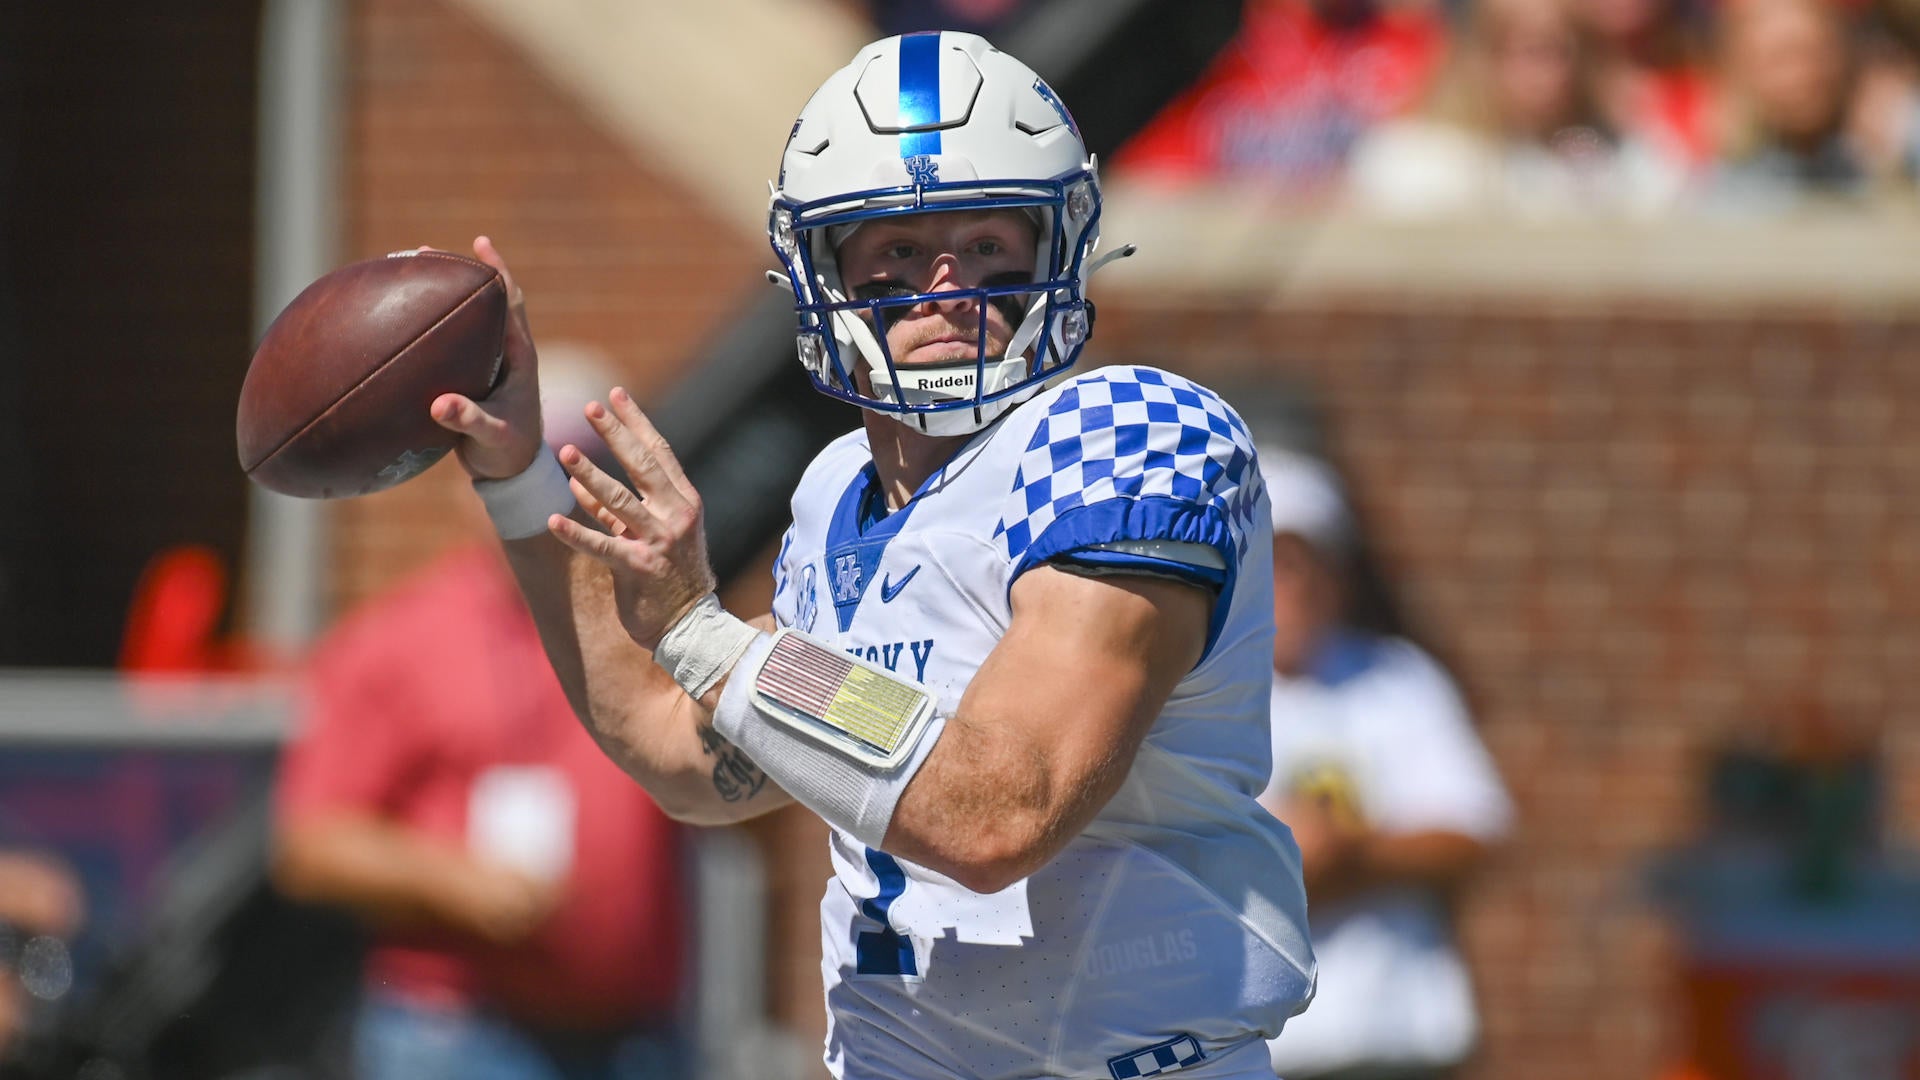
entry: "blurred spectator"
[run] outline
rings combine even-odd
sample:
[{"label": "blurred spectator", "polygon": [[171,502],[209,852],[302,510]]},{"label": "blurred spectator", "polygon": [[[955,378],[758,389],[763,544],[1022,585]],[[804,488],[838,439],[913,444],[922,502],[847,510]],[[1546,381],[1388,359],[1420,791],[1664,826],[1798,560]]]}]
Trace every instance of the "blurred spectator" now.
[{"label": "blurred spectator", "polygon": [[1700,2],[1685,0],[1576,0],[1574,10],[1593,55],[1591,66],[1598,109],[1610,128],[1645,143],[1660,155],[1695,175],[1709,168],[1715,149],[1712,82],[1702,63]]},{"label": "blurred spectator", "polygon": [[[525,1080],[635,1080],[690,1076],[674,1021],[681,994],[685,931],[681,834],[635,783],[610,762],[576,720],[546,660],[537,631],[494,544],[474,544],[348,618],[320,647],[311,666],[309,708],[301,734],[286,756],[277,803],[275,879],[291,896],[345,906],[364,917],[374,931],[354,1054],[362,1080],[450,1077]],[[593,446],[579,406],[611,385],[605,377],[573,390],[552,347],[541,371],[550,440]]]},{"label": "blurred spectator", "polygon": [[1722,11],[1720,52],[1725,87],[1721,160],[1710,193],[1715,207],[1745,211],[1780,212],[1808,195],[1857,196],[1868,191],[1870,176],[1866,149],[1848,134],[1848,112],[1857,70],[1852,41],[1840,13],[1821,0],[1743,0]]},{"label": "blurred spectator", "polygon": [[979,34],[991,39],[1011,24],[1014,19],[1032,4],[1032,0],[868,0],[869,14],[880,36],[935,30],[956,30]]},{"label": "blurred spectator", "polygon": [[77,931],[85,914],[84,896],[77,878],[65,864],[48,855],[18,851],[0,851],[0,1062],[5,1060],[13,1044],[25,1032],[29,1019],[30,998],[50,999],[64,993],[71,978],[71,966],[63,943]]},{"label": "blurred spectator", "polygon": [[1406,113],[1424,98],[1444,46],[1443,20],[1428,3],[1377,0],[1248,0],[1241,33],[1197,83],[1160,114],[1120,152],[1115,162],[1124,171],[1162,181],[1187,181],[1219,177],[1255,180],[1293,195],[1307,196],[1337,191],[1351,147],[1373,126]]},{"label": "blurred spectator", "polygon": [[1882,0],[1868,21],[1860,51],[1859,70],[1849,114],[1849,131],[1870,173],[1877,177],[1909,181],[1920,178],[1920,4],[1910,0]]},{"label": "blurred spectator", "polygon": [[1474,11],[1471,34],[1457,46],[1448,71],[1424,117],[1393,123],[1368,136],[1355,151],[1350,178],[1351,199],[1363,210],[1390,217],[1419,218],[1475,212],[1500,212],[1526,219],[1547,219],[1595,213],[1645,215],[1671,206],[1684,187],[1684,170],[1611,124],[1597,100],[1593,48],[1563,0],[1480,0]]},{"label": "blurred spectator", "polygon": [[1454,943],[1450,900],[1511,826],[1511,802],[1451,680],[1436,662],[1408,640],[1358,631],[1345,615],[1355,547],[1352,520],[1331,470],[1317,461],[1280,450],[1261,449],[1260,462],[1273,502],[1276,630],[1272,703],[1274,776],[1261,801],[1292,828],[1302,854],[1319,975],[1316,998],[1271,1044],[1272,1063],[1283,1077],[1397,1078],[1437,1076],[1465,1059],[1477,1039],[1477,1018],[1469,972]]}]

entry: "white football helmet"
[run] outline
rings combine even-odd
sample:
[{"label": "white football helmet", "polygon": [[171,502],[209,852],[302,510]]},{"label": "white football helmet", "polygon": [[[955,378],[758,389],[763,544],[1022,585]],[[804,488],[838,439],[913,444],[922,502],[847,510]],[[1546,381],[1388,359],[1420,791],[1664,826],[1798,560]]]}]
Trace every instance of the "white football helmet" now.
[{"label": "white football helmet", "polygon": [[[1027,66],[972,33],[928,32],[885,39],[869,45],[816,91],[792,128],[771,202],[768,233],[795,297],[799,358],[818,390],[935,435],[967,434],[985,426],[1074,364],[1092,329],[1093,309],[1084,297],[1102,206],[1095,162],[1087,153],[1074,120],[1049,86]],[[883,295],[850,296],[835,259],[837,242],[860,223],[899,214],[990,208],[1026,208],[1038,225],[1038,255],[1031,280],[983,282],[975,288],[924,295],[902,288]],[[1014,329],[1004,356],[989,356],[984,333],[973,361],[897,369],[879,326],[914,305],[969,296],[1009,312]],[[872,394],[860,392],[853,365],[865,363]]]}]

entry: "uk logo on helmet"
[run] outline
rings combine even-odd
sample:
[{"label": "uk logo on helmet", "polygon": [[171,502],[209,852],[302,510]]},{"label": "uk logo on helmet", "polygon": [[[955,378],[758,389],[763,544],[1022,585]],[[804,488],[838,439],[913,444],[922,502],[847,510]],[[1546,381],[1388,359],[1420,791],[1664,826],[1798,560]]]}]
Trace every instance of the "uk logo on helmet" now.
[{"label": "uk logo on helmet", "polygon": [[916,185],[933,184],[939,182],[939,171],[937,162],[928,154],[911,155],[903,160],[912,183]]},{"label": "uk logo on helmet", "polygon": [[1080,133],[1076,123],[1064,104],[1044,79],[1036,78],[1032,88],[1044,101],[1052,107],[1075,136],[1079,137]]}]

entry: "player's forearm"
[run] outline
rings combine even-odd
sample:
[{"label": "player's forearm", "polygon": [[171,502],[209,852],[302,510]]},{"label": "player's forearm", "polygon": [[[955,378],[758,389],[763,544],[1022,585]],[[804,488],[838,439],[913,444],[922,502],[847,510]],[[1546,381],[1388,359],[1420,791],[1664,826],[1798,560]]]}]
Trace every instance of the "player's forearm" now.
[{"label": "player's forearm", "polygon": [[668,815],[691,824],[723,824],[747,819],[785,804],[788,800],[745,756],[713,732],[710,710],[689,698],[626,633],[616,614],[609,575],[598,562],[572,554],[562,545],[544,536],[506,544],[508,558],[532,613],[548,658],[577,716],[607,756],[643,786]]},{"label": "player's forearm", "polygon": [[885,842],[888,851],[931,867],[979,891],[995,891],[1040,869],[1086,828],[1124,783],[1142,741],[1181,677],[1198,662],[1211,602],[1210,595],[1182,583],[1135,577],[1091,579],[1043,566],[1024,575],[1014,586],[1015,622],[973,678],[939,742],[900,799]]},{"label": "player's forearm", "polygon": [[902,796],[886,834],[886,851],[944,874],[977,892],[993,893],[1041,869],[1090,823],[1124,780],[1133,753],[1119,750],[1090,770],[1038,743],[1021,737],[1027,725],[999,713],[964,708],[948,719],[940,740]]},{"label": "player's forearm", "polygon": [[[1044,634],[1011,634],[980,669],[919,773],[903,792],[887,835],[886,850],[945,873],[976,891],[993,892],[1040,869],[1087,826],[1124,782],[1141,738],[1165,699],[1146,663],[1104,664],[1100,680],[1060,679],[1057,672],[1079,670],[1083,658],[1065,653]],[[1128,648],[1116,644],[1106,655],[1126,655]]]}]

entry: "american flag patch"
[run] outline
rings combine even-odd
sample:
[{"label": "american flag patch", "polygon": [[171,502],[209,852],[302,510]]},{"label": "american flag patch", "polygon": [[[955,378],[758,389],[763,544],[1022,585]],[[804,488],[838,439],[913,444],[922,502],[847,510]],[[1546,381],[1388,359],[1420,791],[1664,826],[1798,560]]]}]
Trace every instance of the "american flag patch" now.
[{"label": "american flag patch", "polygon": [[1206,1056],[1193,1036],[1183,1034],[1158,1044],[1110,1059],[1108,1065],[1113,1080],[1129,1080],[1173,1073],[1204,1060]]},{"label": "american flag patch", "polygon": [[912,737],[932,712],[932,699],[921,687],[788,629],[781,632],[755,677],[753,690],[762,703],[783,719],[818,738],[830,740],[864,760],[891,767],[911,749]]}]

